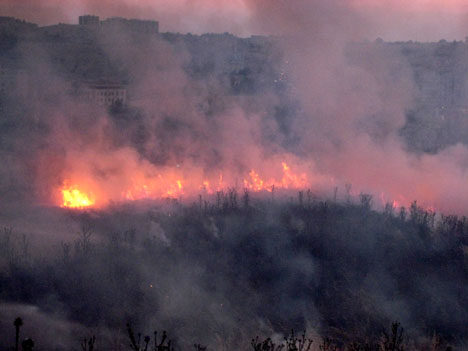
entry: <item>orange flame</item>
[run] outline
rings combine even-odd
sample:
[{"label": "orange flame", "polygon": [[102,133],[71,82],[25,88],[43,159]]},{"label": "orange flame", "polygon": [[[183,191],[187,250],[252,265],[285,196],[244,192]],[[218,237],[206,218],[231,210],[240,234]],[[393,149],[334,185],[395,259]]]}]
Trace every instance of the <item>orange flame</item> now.
[{"label": "orange flame", "polygon": [[62,197],[62,203],[61,207],[74,208],[83,208],[92,206],[96,203],[94,198],[93,193],[87,194],[79,190],[77,186],[73,185],[74,186],[65,186],[61,189]]},{"label": "orange flame", "polygon": [[284,162],[282,162],[283,173],[283,177],[279,181],[273,178],[267,181],[261,179],[258,173],[253,170],[249,171],[250,181],[244,178],[244,187],[252,191],[263,191],[265,190],[270,192],[274,189],[298,189],[303,188],[308,186],[307,175],[304,173],[300,175],[296,175],[291,171],[289,166]]},{"label": "orange flame", "polygon": [[[177,198],[183,195],[191,196],[196,195],[201,191],[205,194],[213,194],[229,187],[237,188],[237,181],[235,177],[229,177],[225,180],[222,173],[216,176],[206,178],[200,174],[185,172],[181,169],[161,169],[157,172],[154,168],[149,172],[136,168],[127,183],[115,183],[111,186],[104,184],[97,184],[95,179],[91,178],[85,174],[75,174],[70,176],[74,183],[79,185],[67,186],[68,180],[60,190],[62,195],[61,206],[71,208],[100,207],[111,201],[133,201],[143,199]],[[270,191],[274,189],[300,189],[310,186],[306,174],[295,174],[286,163],[282,161],[282,175],[278,177],[272,177],[266,180],[259,173],[253,169],[248,173],[249,177],[243,180],[243,187],[253,192]]]}]

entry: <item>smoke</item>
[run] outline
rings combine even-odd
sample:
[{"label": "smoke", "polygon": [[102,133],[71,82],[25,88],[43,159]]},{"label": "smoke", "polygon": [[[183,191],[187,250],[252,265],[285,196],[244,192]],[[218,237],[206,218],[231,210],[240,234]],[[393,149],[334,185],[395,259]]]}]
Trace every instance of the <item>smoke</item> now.
[{"label": "smoke", "polygon": [[165,31],[176,31],[202,33],[212,31],[228,31],[240,34],[249,34],[243,29],[250,15],[246,10],[244,2],[239,0],[218,2],[210,0],[193,1],[185,0],[166,1],[162,0],[152,1],[129,1],[125,0],[117,1],[96,1],[92,0],[68,1],[46,1],[22,0],[18,2],[6,0],[0,4],[0,13],[4,15],[13,16],[44,25],[60,22],[71,23],[76,23],[79,15],[90,13],[105,17],[113,17],[118,16],[130,18],[151,19],[159,19]]},{"label": "smoke", "polygon": [[[413,74],[407,60],[401,52],[389,46],[354,44],[359,50],[349,49],[349,43],[363,37],[373,26],[371,16],[363,16],[361,9],[354,4],[325,1],[297,1],[294,6],[281,2],[270,5],[254,2],[252,6],[259,13],[260,23],[269,27],[283,28],[291,36],[284,42],[284,50],[287,54],[289,71],[295,91],[299,95],[304,111],[303,116],[292,121],[292,128],[301,141],[298,146],[299,153],[314,161],[317,168],[342,184],[347,182],[357,188],[357,192],[366,191],[380,195],[383,201],[395,201],[408,205],[414,198],[429,208],[462,213],[465,206],[458,190],[465,191],[464,181],[466,176],[466,146],[458,145],[448,148],[436,155],[417,155],[408,151],[406,142],[400,135],[401,128],[405,125],[407,111],[415,109],[419,92],[413,80]],[[452,3],[453,10],[463,4]],[[421,6],[414,5],[422,11]]]},{"label": "smoke", "polygon": [[[273,2],[240,0],[228,1],[197,0],[151,1],[146,0],[132,1],[123,0],[115,1],[100,1],[92,0],[70,1],[44,0],[39,1],[29,0],[14,1],[4,0],[0,5],[0,14],[13,16],[41,24],[53,24],[59,22],[76,23],[78,16],[85,13],[92,13],[105,17],[118,16],[160,20],[164,30],[199,33],[208,32],[232,32],[239,35],[248,35],[253,33],[268,34],[282,32],[286,27],[279,27],[275,20],[278,16],[284,19],[284,15],[296,11],[305,4],[311,7],[324,7],[320,1],[312,1],[301,4],[278,1]],[[381,1],[373,0],[348,0],[327,5],[328,9],[350,9],[370,23],[367,33],[370,40],[380,36],[388,40],[416,40],[463,39],[467,32],[466,22],[467,6],[463,0],[444,1],[440,0],[422,0],[412,1],[410,5],[406,1],[394,0]],[[325,21],[338,28],[341,24],[336,15],[325,9],[326,13],[332,16],[317,16]],[[268,32],[258,31],[267,25]],[[317,14],[324,13],[320,11],[312,11]]]},{"label": "smoke", "polygon": [[407,40],[436,41],[444,38],[448,40],[458,39],[456,40],[464,39],[467,33],[466,18],[468,9],[466,3],[461,0],[444,1],[432,0],[426,0],[412,1],[410,4],[403,1],[397,0],[376,1],[372,0],[360,0],[352,2],[354,7],[365,17],[371,19],[373,37],[382,37],[388,40]]},{"label": "smoke", "polygon": [[[183,199],[209,195],[230,188],[271,191],[273,187],[329,194],[336,185],[341,193],[349,183],[353,195],[369,191],[382,205],[389,200],[407,207],[414,199],[427,208],[458,213],[466,212],[466,169],[468,150],[460,143],[430,155],[410,148],[401,131],[420,97],[408,59],[393,46],[362,41],[377,34],[394,38],[424,27],[440,4],[415,2],[411,11],[420,11],[423,18],[407,29],[386,24],[409,14],[396,3],[325,1],[264,1],[90,2],[43,2],[1,3],[1,12],[46,23],[76,20],[76,16],[85,12],[101,15],[160,19],[164,28],[185,31],[232,31],[237,34],[266,33],[282,36],[272,39],[272,57],[254,76],[270,83],[255,86],[244,71],[233,77],[222,70],[230,51],[244,44],[240,39],[227,35],[216,37],[180,36],[138,37],[122,28],[95,32],[89,29],[63,34],[60,27],[45,29],[36,37],[28,37],[4,55],[27,71],[32,95],[11,97],[5,105],[2,145],[8,154],[1,169],[3,196],[13,203],[30,203],[49,206],[63,206],[63,191],[79,190],[99,209],[123,200],[169,197]],[[70,279],[64,272],[58,291],[77,304],[69,307],[72,316],[87,325],[105,318],[108,325],[120,320],[125,309],[142,324],[161,324],[147,313],[156,310],[163,321],[172,321],[181,332],[199,333],[199,329],[183,324],[195,320],[213,329],[186,337],[214,344],[213,335],[223,342],[240,321],[245,324],[239,335],[260,326],[265,335],[274,329],[266,322],[320,325],[319,313],[304,291],[313,290],[320,278],[319,265],[309,253],[297,253],[287,237],[282,237],[284,221],[299,233],[306,227],[306,219],[267,211],[258,223],[231,217],[217,222],[212,218],[182,224],[150,213],[122,213],[110,206],[108,219],[80,217],[77,221],[91,222],[112,239],[105,256],[97,253],[89,265],[78,254],[75,268],[81,282],[93,281],[94,287],[81,291],[67,290]],[[74,92],[85,80],[118,76],[127,83],[131,106],[106,108],[80,100]],[[396,318],[412,299],[388,302],[395,285],[383,272],[391,268],[383,263],[373,271],[365,260],[370,277],[367,281],[375,299],[382,302],[382,315]],[[60,238],[66,218],[45,214],[52,223],[41,223],[42,229],[24,226],[20,229],[42,235],[45,229]],[[131,243],[132,227],[150,236],[137,244],[137,250],[156,249],[158,256],[148,252],[143,263]],[[355,248],[366,259],[379,244],[368,229],[369,236]],[[94,312],[79,310],[84,305],[94,306],[95,301],[104,301],[107,309]],[[278,72],[285,74],[287,88],[278,88],[271,82]],[[457,16],[463,4],[452,2],[446,16]],[[219,249],[222,239],[230,256],[204,254]],[[283,303],[277,315],[265,308],[264,297],[273,305]],[[12,311],[31,314],[41,324],[42,312],[26,312],[22,305]],[[347,238],[338,242],[344,255],[353,244]],[[14,223],[11,212],[3,211],[2,225]],[[207,274],[212,268],[222,264],[223,274]],[[452,25],[445,35],[459,35],[459,30]],[[326,251],[338,243],[329,237]],[[73,44],[77,38],[86,43],[77,49]],[[54,306],[54,302],[35,301],[43,306]],[[403,316],[410,325],[413,321],[409,312]],[[383,275],[384,287],[374,287]],[[198,252],[198,239],[207,245]],[[76,231],[77,223],[70,219],[71,230]],[[261,226],[262,235],[250,237]],[[299,284],[299,292],[288,290]],[[252,266],[261,268],[250,275]],[[307,224],[320,229],[320,223]],[[156,294],[149,291],[158,285]]]},{"label": "smoke", "polygon": [[88,332],[85,327],[79,325],[68,321],[56,310],[52,313],[46,313],[35,306],[16,304],[8,304],[2,303],[0,318],[2,329],[2,338],[1,344],[3,348],[8,348],[14,345],[15,335],[15,329],[11,327],[13,322],[18,315],[22,316],[23,321],[27,321],[20,331],[20,345],[22,340],[33,337],[35,345],[42,349],[43,345],[49,345],[50,340],[54,340],[54,347],[60,348],[63,347],[71,349],[75,349],[77,343],[72,341],[76,335],[80,338],[89,338]]},{"label": "smoke", "polygon": [[[37,203],[61,204],[61,188],[71,192],[77,187],[98,207],[125,199],[193,196],[205,192],[211,194],[228,187],[270,190],[274,187],[305,188],[326,192],[336,186],[343,190],[345,184],[352,184],[353,193],[370,192],[383,204],[388,201],[407,206],[415,199],[427,208],[462,213],[466,204],[460,196],[464,188],[466,149],[461,145],[452,146],[434,155],[413,153],[401,133],[408,111],[416,109],[420,92],[413,79],[413,69],[401,51],[391,46],[366,43],[361,40],[374,30],[374,19],[361,10],[374,4],[336,1],[297,1],[293,2],[242,2],[242,9],[249,13],[248,28],[254,32],[274,33],[283,37],[276,39],[270,54],[273,58],[254,79],[267,80],[282,70],[286,76],[290,95],[279,93],[272,88],[260,89],[253,94],[233,94],[222,64],[230,60],[228,52],[240,44],[239,39],[227,36],[212,48],[204,47],[200,37],[178,43],[155,37],[138,38],[123,28],[96,32],[93,45],[80,52],[70,44],[67,49],[77,51],[73,60],[56,63],[68,55],[66,46],[49,50],[34,42],[22,42],[13,52],[27,69],[34,97],[20,100],[36,122],[10,139],[12,149],[23,152],[22,162],[12,167],[4,178],[13,177],[35,195]],[[103,108],[82,103],[71,92],[75,88],[69,74],[75,69],[74,78],[119,77],[126,80],[133,110],[110,113]],[[13,170],[26,165],[34,169],[32,178],[15,177]],[[292,108],[295,98],[298,108],[287,116],[275,115],[277,108]],[[115,3],[138,12],[144,4]],[[204,79],[197,79],[193,72],[205,70]],[[84,2],[80,5],[90,9],[96,4]],[[24,146],[26,131],[31,142]],[[89,55],[88,63],[81,59],[82,55]],[[450,8],[456,9],[459,4],[453,3]],[[208,3],[199,6],[208,10]]]},{"label": "smoke", "polygon": [[[17,53],[30,75],[31,88],[36,95],[20,99],[32,120],[27,130],[37,142],[28,144],[20,163],[31,164],[34,176],[22,181],[35,189],[24,197],[35,197],[37,202],[44,204],[62,204],[60,188],[78,187],[99,208],[111,202],[144,197],[193,196],[205,192],[212,194],[216,191],[230,187],[250,187],[254,190],[269,189],[273,186],[284,187],[308,186],[307,176],[313,166],[282,146],[284,137],[270,118],[272,111],[271,105],[278,104],[279,98],[270,92],[253,97],[230,94],[228,84],[218,79],[221,68],[215,66],[213,72],[206,79],[198,80],[189,75],[185,69],[193,60],[185,44],[178,47],[156,38],[132,42],[130,33],[120,30],[116,32],[103,31],[97,35],[98,54],[108,58],[107,71],[113,72],[113,66],[129,80],[129,94],[132,98],[132,106],[110,113],[103,108],[81,102],[71,93],[75,88],[63,71],[84,64],[79,55],[77,60],[58,67],[52,62],[68,55],[65,48],[57,47],[58,52],[45,52],[40,44],[26,44],[17,48]],[[21,149],[25,131],[19,128],[16,135],[11,134],[11,147]],[[99,67],[102,58],[91,52],[90,65]],[[260,171],[265,182],[248,173],[254,169]],[[91,79],[94,70],[91,66],[91,73],[85,72]],[[35,57],[31,60],[30,52],[35,52]],[[228,36],[227,40],[239,41]]]}]

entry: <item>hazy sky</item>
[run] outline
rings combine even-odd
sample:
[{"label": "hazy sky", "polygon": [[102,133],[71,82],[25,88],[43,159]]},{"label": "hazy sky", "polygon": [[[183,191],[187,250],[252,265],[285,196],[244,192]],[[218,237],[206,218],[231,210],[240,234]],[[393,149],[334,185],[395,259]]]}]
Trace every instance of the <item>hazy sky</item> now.
[{"label": "hazy sky", "polygon": [[[298,2],[313,4],[316,0],[273,0],[269,1],[255,0],[0,0],[0,14],[17,17],[41,24],[51,24],[59,22],[76,23],[78,14],[93,13],[103,17],[120,16],[153,19],[159,20],[161,31],[200,32],[221,32],[228,31],[240,35],[248,35],[262,32],[255,24],[260,11],[268,12],[270,6],[274,8],[276,4],[294,7]],[[369,22],[366,35],[370,40],[379,36],[387,40],[415,40],[464,39],[468,32],[468,0],[342,0],[349,11],[359,14]]]}]

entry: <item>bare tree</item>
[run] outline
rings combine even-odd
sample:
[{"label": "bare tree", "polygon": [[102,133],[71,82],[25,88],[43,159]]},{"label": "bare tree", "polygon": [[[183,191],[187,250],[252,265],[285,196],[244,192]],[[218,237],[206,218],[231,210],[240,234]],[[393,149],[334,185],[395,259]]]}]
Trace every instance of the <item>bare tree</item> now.
[{"label": "bare tree", "polygon": [[404,341],[403,336],[404,330],[398,322],[394,322],[391,327],[391,331],[389,335],[383,330],[383,335],[381,343],[383,351],[404,351],[405,349]]},{"label": "bare tree", "polygon": [[96,337],[94,336],[88,339],[85,338],[81,343],[82,350],[85,351],[93,351],[95,347],[95,345]]},{"label": "bare tree", "polygon": [[15,332],[15,351],[19,351],[19,341],[20,329],[23,324],[22,318],[18,317],[14,320]]}]

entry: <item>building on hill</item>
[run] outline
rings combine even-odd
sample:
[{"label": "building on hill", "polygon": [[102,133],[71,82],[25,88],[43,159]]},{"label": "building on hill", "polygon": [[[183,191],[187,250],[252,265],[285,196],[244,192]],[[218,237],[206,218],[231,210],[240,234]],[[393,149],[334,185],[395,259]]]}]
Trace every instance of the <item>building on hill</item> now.
[{"label": "building on hill", "polygon": [[26,29],[33,30],[39,27],[38,26],[37,24],[31,23],[12,17],[4,16],[0,16],[0,26],[10,26],[11,28],[18,29]]},{"label": "building on hill", "polygon": [[125,84],[113,82],[105,81],[100,81],[96,82],[88,82],[80,85],[78,89],[76,90],[76,94],[80,100],[84,102],[88,102],[103,106],[109,106],[122,105],[122,106],[127,104],[127,88]]},{"label": "building on hill", "polygon": [[99,16],[91,15],[81,15],[83,16],[79,16],[79,24],[82,25],[94,25],[98,26],[100,24],[100,20]]},{"label": "building on hill", "polygon": [[151,20],[128,19],[117,17],[112,17],[114,18],[109,18],[105,20],[101,21],[101,27],[107,28],[128,29],[139,33],[150,34],[157,34],[159,31],[159,22]]},{"label": "building on hill", "polygon": [[159,33],[159,22],[151,20],[129,19],[124,18],[120,17],[112,17],[101,21],[99,16],[93,15],[83,15],[79,17],[79,25],[86,26],[99,26],[102,28],[119,29],[130,30],[138,33],[147,34],[155,34]]},{"label": "building on hill", "polygon": [[11,48],[15,45],[17,40],[19,40],[19,37],[32,33],[38,29],[38,25],[14,18],[12,17],[0,16],[0,57],[3,53],[3,50]]}]

